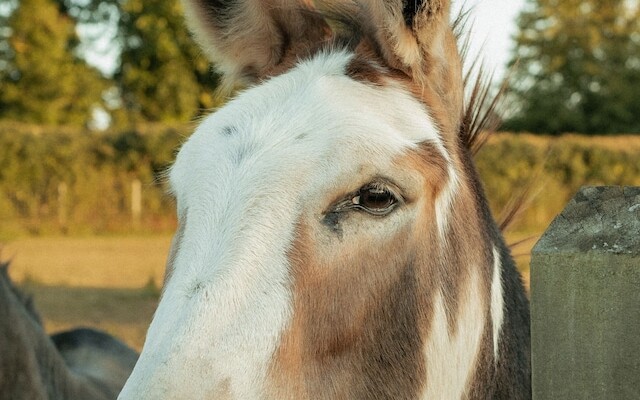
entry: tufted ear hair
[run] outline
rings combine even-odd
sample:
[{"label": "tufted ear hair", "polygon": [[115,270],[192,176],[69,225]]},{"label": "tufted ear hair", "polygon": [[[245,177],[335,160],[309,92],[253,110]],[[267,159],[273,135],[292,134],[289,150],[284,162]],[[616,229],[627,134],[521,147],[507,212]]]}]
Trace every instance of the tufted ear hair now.
[{"label": "tufted ear hair", "polygon": [[443,62],[446,57],[446,47],[450,44],[449,37],[452,33],[449,22],[450,6],[450,0],[375,0],[371,1],[359,1],[375,24],[375,34],[388,62],[392,64],[397,68],[409,73],[415,78],[419,78],[419,74],[427,67],[425,63]]},{"label": "tufted ear hair", "polygon": [[234,84],[261,79],[278,73],[298,58],[305,56],[326,39],[328,28],[323,18],[311,11],[311,0],[182,0],[184,6],[187,23],[204,52],[223,74],[227,84]]}]

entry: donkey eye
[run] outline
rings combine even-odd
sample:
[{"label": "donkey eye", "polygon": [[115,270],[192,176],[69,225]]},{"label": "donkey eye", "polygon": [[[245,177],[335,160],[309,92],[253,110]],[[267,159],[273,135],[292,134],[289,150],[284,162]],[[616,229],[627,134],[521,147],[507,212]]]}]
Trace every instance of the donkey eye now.
[{"label": "donkey eye", "polygon": [[353,206],[375,215],[387,215],[397,205],[398,201],[394,194],[386,188],[379,185],[371,185],[361,188],[351,200]]}]

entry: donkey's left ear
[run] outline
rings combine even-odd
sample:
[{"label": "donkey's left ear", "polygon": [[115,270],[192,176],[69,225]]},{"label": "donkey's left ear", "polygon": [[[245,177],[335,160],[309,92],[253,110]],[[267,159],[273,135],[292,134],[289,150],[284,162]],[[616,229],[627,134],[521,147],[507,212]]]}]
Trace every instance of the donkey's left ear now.
[{"label": "donkey's left ear", "polygon": [[388,65],[404,73],[413,83],[414,93],[426,103],[444,135],[453,139],[457,133],[462,116],[463,94],[461,58],[457,47],[456,38],[450,22],[450,0],[356,0],[362,4],[362,10],[369,15],[370,26],[367,36],[374,38],[378,51]]},{"label": "donkey's left ear", "polygon": [[368,2],[361,2],[377,26],[374,30],[378,45],[387,62],[394,67],[405,72],[416,81],[424,81],[425,75],[436,69],[459,68],[459,58],[456,45],[456,41],[449,22],[450,10],[450,0],[375,0]]},{"label": "donkey's left ear", "polygon": [[235,85],[240,81],[252,81],[274,75],[286,69],[286,65],[305,55],[322,42],[327,34],[327,26],[324,20],[310,10],[310,0],[182,0],[187,22],[196,39],[206,55],[223,75],[227,84]]}]

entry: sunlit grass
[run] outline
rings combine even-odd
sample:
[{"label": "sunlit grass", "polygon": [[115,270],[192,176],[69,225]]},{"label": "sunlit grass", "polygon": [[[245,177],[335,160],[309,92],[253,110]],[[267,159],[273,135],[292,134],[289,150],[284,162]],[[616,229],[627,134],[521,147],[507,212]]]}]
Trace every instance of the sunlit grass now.
[{"label": "sunlit grass", "polygon": [[162,283],[165,263],[172,236],[165,235],[156,237],[45,237],[23,238],[7,243],[3,250],[3,257],[11,259],[11,277],[18,282],[32,281],[45,285],[83,287],[118,288],[142,288],[152,280],[158,287]]}]

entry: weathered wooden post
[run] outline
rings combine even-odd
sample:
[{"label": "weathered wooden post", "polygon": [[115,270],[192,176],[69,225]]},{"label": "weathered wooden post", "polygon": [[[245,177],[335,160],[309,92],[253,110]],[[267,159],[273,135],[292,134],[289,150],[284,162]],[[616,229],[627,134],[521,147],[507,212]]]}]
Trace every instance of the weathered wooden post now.
[{"label": "weathered wooden post", "polygon": [[531,271],[531,308],[533,387],[534,399],[640,399],[640,187],[583,187],[554,221],[533,249]]},{"label": "weathered wooden post", "polygon": [[138,229],[140,228],[142,208],[142,185],[140,179],[134,179],[131,183],[131,206],[132,220],[134,229]]},{"label": "weathered wooden post", "polygon": [[68,210],[67,212],[68,202],[67,198],[68,196],[68,185],[64,182],[60,182],[58,185],[58,222],[60,227],[63,232],[67,232],[68,216]]}]

